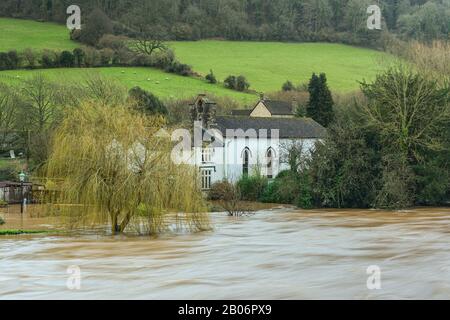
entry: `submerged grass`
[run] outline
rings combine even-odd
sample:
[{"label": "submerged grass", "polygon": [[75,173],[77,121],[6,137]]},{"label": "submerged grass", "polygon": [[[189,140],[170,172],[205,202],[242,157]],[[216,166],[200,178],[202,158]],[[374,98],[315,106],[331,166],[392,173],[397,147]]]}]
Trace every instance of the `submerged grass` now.
[{"label": "submerged grass", "polygon": [[37,230],[23,230],[13,229],[11,230],[0,230],[0,236],[11,235],[17,235],[34,234],[44,234],[49,233],[49,231]]}]

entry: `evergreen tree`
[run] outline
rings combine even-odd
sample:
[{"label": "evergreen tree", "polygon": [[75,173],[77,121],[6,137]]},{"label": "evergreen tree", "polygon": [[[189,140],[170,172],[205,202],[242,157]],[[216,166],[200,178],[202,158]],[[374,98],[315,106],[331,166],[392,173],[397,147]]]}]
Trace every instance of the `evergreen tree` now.
[{"label": "evergreen tree", "polygon": [[309,84],[308,89],[310,96],[309,101],[307,107],[307,116],[313,119],[325,127],[328,127],[333,120],[334,116],[333,106],[334,104],[332,96],[327,84],[327,79],[325,74],[323,73],[318,76],[314,73],[311,79]]}]

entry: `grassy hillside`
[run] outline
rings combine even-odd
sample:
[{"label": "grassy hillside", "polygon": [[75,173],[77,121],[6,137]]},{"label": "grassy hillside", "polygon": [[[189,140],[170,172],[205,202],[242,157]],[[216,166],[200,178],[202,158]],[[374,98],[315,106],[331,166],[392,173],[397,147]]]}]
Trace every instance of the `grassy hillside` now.
[{"label": "grassy hillside", "polygon": [[41,49],[56,49],[60,50],[65,49],[74,49],[78,45],[69,39],[69,30],[65,26],[52,23],[45,23],[27,20],[0,18],[0,51],[5,51],[14,49],[21,51],[26,48]]},{"label": "grassy hillside", "polygon": [[[379,68],[378,62],[386,58],[385,53],[338,44],[306,43],[236,42],[230,41],[199,41],[197,42],[174,42],[170,43],[180,61],[192,65],[195,71],[206,75],[212,68],[219,81],[223,81],[230,74],[245,75],[251,83],[251,89],[267,92],[279,90],[286,80],[290,80],[297,84],[307,82],[313,72],[326,72],[329,80],[330,86],[334,91],[350,91],[358,88],[358,80],[373,78]],[[201,80],[170,75],[155,69],[143,68],[101,68],[96,70],[104,75],[120,80],[125,86],[130,87],[138,85],[164,98],[175,97],[188,97],[204,92],[222,96],[228,96],[244,103],[252,103],[256,95],[244,94],[225,89],[220,85],[210,85]],[[24,20],[0,18],[0,51],[13,49],[22,50],[26,48],[41,49],[73,49],[79,45],[69,40],[68,31],[65,26],[61,25]],[[60,70],[0,72],[0,80],[15,81],[16,77],[27,77],[33,72],[43,72],[53,79],[63,74],[62,80],[81,78],[88,70]]]},{"label": "grassy hillside", "polygon": [[171,46],[175,51],[177,57],[182,61],[193,66],[194,70],[203,74],[207,74],[211,68],[221,82],[230,74],[238,75],[242,74],[246,76],[251,84],[251,88],[257,90],[265,92],[279,90],[286,80],[291,80],[296,84],[307,81],[311,76],[312,72],[318,73],[323,72],[327,74],[331,89],[339,91],[350,91],[358,88],[358,82],[364,78],[369,79],[373,78],[379,68],[378,62],[387,58],[384,53],[372,50],[337,44],[313,43],[234,42],[230,41],[200,41],[196,42],[172,42]]},{"label": "grassy hillside", "polygon": [[146,68],[114,68],[76,69],[59,69],[37,70],[17,70],[0,72],[0,81],[8,83],[17,83],[21,80],[28,78],[34,73],[40,72],[52,79],[58,81],[65,81],[68,79],[74,81],[81,80],[88,72],[98,72],[102,75],[115,79],[119,81],[128,88],[138,86],[153,93],[162,98],[189,98],[195,96],[200,93],[207,93],[219,96],[227,96],[236,100],[244,104],[253,104],[257,99],[256,95],[241,93],[227,89],[219,85],[212,85],[202,80],[169,74],[156,69]]}]

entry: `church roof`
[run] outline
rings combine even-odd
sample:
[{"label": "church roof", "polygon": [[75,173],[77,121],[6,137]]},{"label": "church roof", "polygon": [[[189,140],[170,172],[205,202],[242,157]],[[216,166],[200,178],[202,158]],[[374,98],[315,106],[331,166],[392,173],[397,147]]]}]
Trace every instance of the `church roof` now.
[{"label": "church roof", "polygon": [[231,129],[236,130],[241,129],[245,131],[252,129],[257,131],[266,129],[270,135],[270,130],[279,130],[279,138],[284,139],[293,139],[324,138],[326,134],[326,129],[312,119],[308,118],[254,118],[230,116],[217,117],[215,127],[221,131],[224,136],[226,135],[226,130]]},{"label": "church roof", "polygon": [[250,115],[252,111],[251,109],[243,109],[241,110],[233,110],[231,111],[231,115],[236,116],[250,116]]},{"label": "church roof", "polygon": [[292,107],[292,105],[286,102],[282,101],[278,101],[265,99],[260,101],[264,104],[271,114],[276,116],[291,115],[293,114]]}]

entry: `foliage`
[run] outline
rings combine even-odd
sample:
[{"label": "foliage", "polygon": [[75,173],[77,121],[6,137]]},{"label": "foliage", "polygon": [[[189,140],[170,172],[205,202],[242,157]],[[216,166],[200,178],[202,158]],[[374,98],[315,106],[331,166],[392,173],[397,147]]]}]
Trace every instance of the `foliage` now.
[{"label": "foliage", "polygon": [[90,14],[87,18],[87,23],[83,26],[81,30],[81,34],[79,40],[84,43],[92,46],[96,46],[101,38],[106,34],[110,34],[113,32],[113,28],[112,23],[107,15],[99,8],[95,8]]},{"label": "foliage", "polygon": [[413,168],[416,178],[417,191],[416,202],[423,205],[441,205],[450,198],[450,170],[443,170],[441,161],[437,160],[432,160],[426,163],[418,165]]},{"label": "foliage", "polygon": [[443,146],[442,136],[438,134],[441,128],[446,127],[450,120],[450,110],[449,101],[450,91],[449,87],[440,87],[435,80],[431,79],[405,66],[394,67],[379,75],[373,83],[362,83],[362,91],[368,99],[368,104],[362,106],[368,122],[380,132],[383,144],[390,146],[391,153],[399,151],[403,158],[415,161],[423,159],[427,152],[440,150]]},{"label": "foliage", "polygon": [[20,92],[23,103],[17,115],[18,128],[21,132],[22,138],[27,149],[27,158],[33,160],[37,166],[46,161],[48,157],[52,132],[61,119],[63,111],[63,106],[57,102],[58,85],[50,81],[44,76],[38,73],[31,78],[24,81],[20,88]]},{"label": "foliage", "polygon": [[181,63],[177,61],[175,61],[173,62],[165,68],[165,71],[171,73],[173,73],[184,76],[189,76],[193,74],[192,68],[189,65]]},{"label": "foliage", "polygon": [[164,40],[167,38],[164,30],[158,26],[156,27],[149,27],[140,23],[137,27],[140,30],[135,34],[136,41],[134,42],[133,49],[139,53],[150,56],[157,51],[164,51],[168,49],[168,48]]},{"label": "foliage", "polygon": [[240,76],[237,77],[236,82],[236,90],[241,92],[246,91],[249,89],[250,85],[245,76],[240,75]]},{"label": "foliage", "polygon": [[266,177],[262,176],[259,170],[255,170],[252,175],[246,175],[242,176],[240,180],[237,182],[237,186],[240,191],[242,200],[249,201],[258,201],[261,197],[264,191],[268,184],[268,181]]},{"label": "foliage", "polygon": [[288,81],[285,82],[282,86],[282,91],[291,91],[295,90],[295,87],[292,82],[288,80]]},{"label": "foliage", "polygon": [[208,193],[208,199],[213,201],[217,201],[222,208],[231,216],[239,216],[244,214],[250,211],[249,206],[242,202],[242,197],[241,192],[237,184],[234,184],[226,180],[223,180],[212,185]]},{"label": "foliage", "polygon": [[235,90],[237,84],[237,80],[235,76],[231,75],[224,80],[224,84],[226,88]]},{"label": "foliage", "polygon": [[18,68],[20,64],[20,58],[16,50],[10,50],[12,51],[4,52],[0,52],[0,70],[9,70]]},{"label": "foliage", "polygon": [[405,58],[413,63],[420,70],[422,74],[430,74],[439,84],[444,85],[450,83],[450,43],[443,41],[434,41],[429,45],[415,41],[413,41],[395,51],[395,53]]},{"label": "foliage", "polygon": [[326,75],[322,73],[318,76],[314,73],[311,79],[309,84],[308,89],[310,96],[306,111],[307,111],[307,116],[313,119],[325,127],[327,127],[330,125],[334,118],[333,106],[334,104],[332,96],[327,84],[327,80]]},{"label": "foliage", "polygon": [[229,75],[224,81],[224,84],[226,88],[242,92],[247,91],[250,86],[250,85],[245,77],[241,75],[237,77],[233,75]]},{"label": "foliage", "polygon": [[[158,28],[166,34],[168,38],[180,40],[194,40],[210,38],[225,38],[230,40],[291,41],[338,41],[352,44],[378,46],[381,32],[369,32],[364,27],[367,14],[366,9],[372,2],[364,0],[287,0],[272,2],[266,0],[206,1],[146,0],[127,1],[123,0],[105,1],[78,0],[77,4],[87,13],[99,8],[113,21],[113,32],[129,36],[137,36],[141,30],[136,30],[135,25],[151,28]],[[409,1],[380,0],[377,4],[382,8],[385,25],[382,29],[387,29],[404,37],[413,37],[422,39],[448,38],[449,2],[429,0]],[[3,0],[0,6],[0,16],[49,20],[61,23],[65,23],[67,2],[60,0],[47,1],[44,6],[40,1],[28,1],[17,6],[17,0]],[[104,23],[94,24],[96,20],[107,20],[100,14],[88,16],[88,22],[84,27],[90,31],[104,27]],[[97,33],[93,33],[89,40],[97,38]]]},{"label": "foliage", "polygon": [[156,96],[151,93],[141,89],[140,87],[133,87],[129,92],[129,98],[131,101],[131,103],[135,109],[145,113],[145,114],[152,115],[159,114],[166,115],[168,112],[165,106]]},{"label": "foliage", "polygon": [[268,186],[264,191],[261,198],[261,202],[270,203],[294,204],[297,199],[299,188],[300,179],[298,174],[292,171],[291,170],[281,172]]},{"label": "foliage", "polygon": [[59,58],[59,65],[62,67],[66,67],[66,68],[75,66],[75,58],[73,54],[71,52],[67,51],[62,51]]},{"label": "foliage", "polygon": [[206,77],[205,78],[208,83],[215,84],[217,83],[217,80],[212,70],[210,70],[210,73],[206,75]]},{"label": "foliage", "polygon": [[376,140],[372,140],[370,134],[365,132],[348,119],[342,119],[329,128],[329,133],[323,144],[318,144],[312,155],[309,171],[313,188],[315,206],[324,207],[337,207],[362,208],[374,206],[375,199],[380,178],[380,161],[379,156],[371,147],[376,147]]},{"label": "foliage", "polygon": [[317,206],[342,207],[373,207],[397,209],[404,208],[417,204],[442,204],[449,200],[448,188],[450,172],[448,166],[449,150],[449,88],[445,85],[440,85],[434,78],[433,71],[427,74],[400,65],[382,72],[373,83],[362,83],[363,99],[354,99],[354,105],[347,105],[339,110],[336,121],[329,129],[329,133],[323,144],[319,144],[313,153],[309,173],[312,179],[314,201]]},{"label": "foliage", "polygon": [[0,216],[0,225],[4,225],[5,224],[5,220]]},{"label": "foliage", "polygon": [[[108,106],[96,103],[84,103],[79,107],[71,110],[56,133],[52,152],[44,172],[44,177],[60,178],[58,184],[61,194],[48,208],[66,216],[71,225],[83,224],[93,226],[102,225],[109,222],[112,233],[121,233],[135,226],[137,232],[154,234],[166,229],[171,222],[180,227],[186,227],[192,230],[207,228],[207,218],[203,215],[204,205],[194,169],[186,165],[175,165],[171,160],[172,145],[169,139],[155,135],[164,123],[161,117],[143,117],[122,106]],[[60,207],[53,204],[65,204]]]}]

